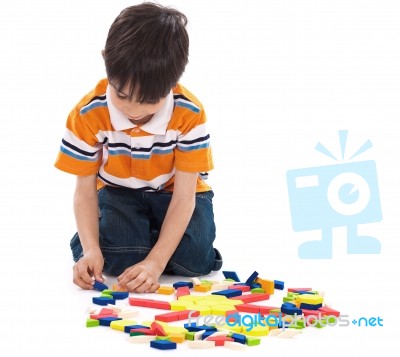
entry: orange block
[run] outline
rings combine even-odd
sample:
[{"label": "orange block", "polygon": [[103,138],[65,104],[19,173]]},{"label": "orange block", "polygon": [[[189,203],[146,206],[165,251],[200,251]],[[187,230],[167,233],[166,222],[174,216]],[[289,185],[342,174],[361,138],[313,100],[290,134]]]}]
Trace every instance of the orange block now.
[{"label": "orange block", "polygon": [[272,293],[273,295],[275,290],[274,283],[275,285],[274,281],[270,280],[262,279],[257,277],[255,281],[261,285],[262,289],[264,289],[266,294],[272,295]]},{"label": "orange block", "polygon": [[194,287],[194,291],[199,292],[207,292],[211,290],[211,285],[202,284],[200,285],[195,285]]}]

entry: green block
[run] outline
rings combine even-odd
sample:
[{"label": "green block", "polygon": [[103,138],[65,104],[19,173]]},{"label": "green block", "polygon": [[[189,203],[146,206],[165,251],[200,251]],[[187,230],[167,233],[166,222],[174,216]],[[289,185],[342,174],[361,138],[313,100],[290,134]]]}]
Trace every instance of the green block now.
[{"label": "green block", "polygon": [[186,333],[185,334],[185,339],[187,340],[194,341],[194,338],[195,332],[188,332]]},{"label": "green block", "polygon": [[237,282],[233,279],[229,278],[225,279],[222,281],[225,282],[225,281],[228,282]]},{"label": "green block", "polygon": [[261,288],[253,288],[255,289],[251,289],[251,293],[265,293],[265,290]]},{"label": "green block", "polygon": [[278,307],[278,309],[274,309],[270,310],[270,314],[279,313],[277,314],[281,313],[281,311]]},{"label": "green block", "polygon": [[212,285],[212,282],[209,280],[202,279],[201,281],[200,279],[201,284],[208,285]]},{"label": "green block", "polygon": [[156,340],[161,340],[170,341],[170,337],[168,336],[156,336]]},{"label": "green block", "polygon": [[247,336],[246,339],[246,344],[249,346],[255,346],[260,344],[261,343],[261,339],[253,337]]},{"label": "green block", "polygon": [[138,336],[145,335],[145,334],[144,332],[132,331],[130,332],[130,336]]},{"label": "green block", "polygon": [[324,319],[327,319],[327,322],[331,324],[334,324],[336,322],[337,318],[338,317],[332,316],[328,318],[327,317]]},{"label": "green block", "polygon": [[112,295],[112,294],[114,291],[110,289],[106,289],[102,291],[102,294],[107,294]]},{"label": "green block", "polygon": [[298,329],[302,329],[305,327],[298,324],[294,324],[296,325],[290,325],[289,328]]},{"label": "green block", "polygon": [[95,327],[100,326],[100,324],[99,320],[93,319],[87,319],[86,322],[86,327]]},{"label": "green block", "polygon": [[297,321],[296,326],[297,324],[300,328],[304,328],[306,327],[306,323],[305,320],[301,319]]},{"label": "green block", "polygon": [[317,321],[319,322],[315,325],[315,327],[320,328],[322,328],[326,326],[326,319],[324,316],[321,321]]},{"label": "green block", "polygon": [[112,299],[113,299],[113,296],[109,294],[107,294],[103,292],[102,292],[100,296],[102,297],[106,297]]},{"label": "green block", "polygon": [[293,300],[297,299],[293,296],[286,296],[288,297],[283,297],[283,302],[295,301]]}]

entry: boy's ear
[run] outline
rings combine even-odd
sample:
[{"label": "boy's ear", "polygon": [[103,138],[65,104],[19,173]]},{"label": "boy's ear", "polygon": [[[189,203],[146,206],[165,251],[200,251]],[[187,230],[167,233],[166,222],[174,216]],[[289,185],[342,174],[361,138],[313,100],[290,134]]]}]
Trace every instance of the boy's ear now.
[{"label": "boy's ear", "polygon": [[105,58],[105,50],[103,50],[105,49],[101,50],[101,54],[104,60]]}]

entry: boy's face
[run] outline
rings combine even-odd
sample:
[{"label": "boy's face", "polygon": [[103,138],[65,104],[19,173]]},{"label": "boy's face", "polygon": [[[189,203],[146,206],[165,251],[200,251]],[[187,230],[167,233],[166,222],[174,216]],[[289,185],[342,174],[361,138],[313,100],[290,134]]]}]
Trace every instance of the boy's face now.
[{"label": "boy's face", "polygon": [[158,103],[152,104],[140,103],[135,100],[134,99],[130,100],[127,94],[128,90],[118,91],[110,82],[110,87],[111,101],[114,106],[121,112],[132,122],[137,125],[143,124],[149,121],[155,113],[161,109],[165,102],[166,98],[162,98]]}]

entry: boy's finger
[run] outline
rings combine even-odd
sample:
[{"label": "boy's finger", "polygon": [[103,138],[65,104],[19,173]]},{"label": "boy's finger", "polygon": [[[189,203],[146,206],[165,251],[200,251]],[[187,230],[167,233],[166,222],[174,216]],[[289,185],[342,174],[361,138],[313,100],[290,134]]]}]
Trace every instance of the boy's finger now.
[{"label": "boy's finger", "polygon": [[78,265],[78,275],[85,284],[92,285],[94,284],[94,280],[91,274],[89,274],[88,268],[85,264],[85,266],[81,265]]},{"label": "boy's finger", "polygon": [[82,278],[80,274],[77,266],[74,266],[73,271],[74,269],[73,280],[74,284],[75,284],[83,289],[90,290],[88,289],[93,289],[93,285],[91,281],[88,283],[84,280]]},{"label": "boy's finger", "polygon": [[129,291],[134,292],[142,292],[151,286],[152,282],[153,281],[149,281],[149,284],[147,284],[145,289],[143,291],[141,288],[142,285],[146,283],[147,278],[147,274],[146,274],[143,272],[142,272],[134,279],[130,280],[132,281],[127,282],[125,286],[127,287]]},{"label": "boy's finger", "polygon": [[93,276],[94,274],[94,279],[98,281],[103,283],[104,281],[104,277],[102,275],[102,270],[97,268],[95,268],[94,271]]}]

